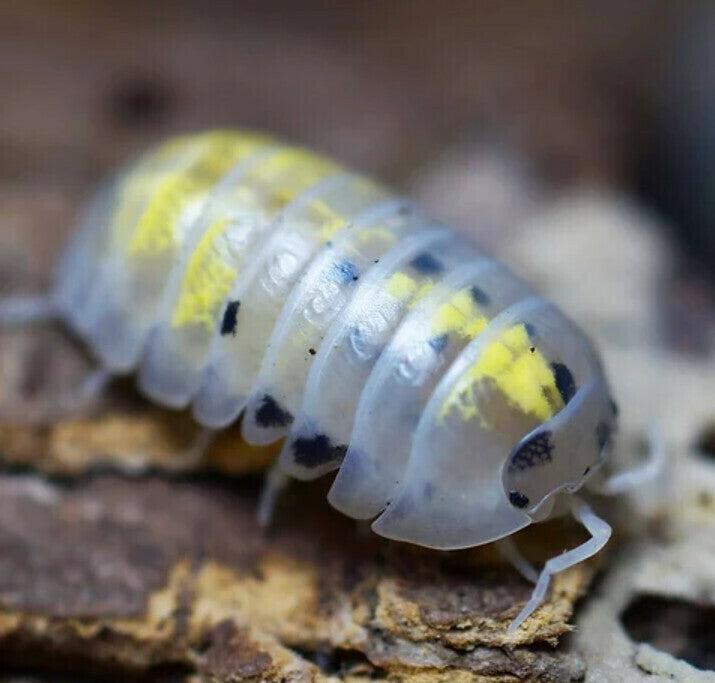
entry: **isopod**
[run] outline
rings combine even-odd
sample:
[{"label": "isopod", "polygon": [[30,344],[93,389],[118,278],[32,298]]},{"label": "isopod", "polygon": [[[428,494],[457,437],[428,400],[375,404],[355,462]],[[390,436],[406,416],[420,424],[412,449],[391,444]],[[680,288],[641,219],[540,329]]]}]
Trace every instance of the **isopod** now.
[{"label": "isopod", "polygon": [[249,443],[264,444],[285,439],[266,499],[270,501],[283,474],[308,480],[338,469],[328,498],[333,506],[353,518],[373,520],[372,530],[385,537],[437,549],[458,549],[499,541],[522,574],[537,577],[509,540],[516,531],[569,510],[590,531],[591,540],[545,563],[532,597],[509,628],[514,631],[543,601],[551,575],[594,555],[607,543],[611,530],[575,493],[593,482],[609,453],[617,417],[602,364],[588,339],[560,310],[465,237],[430,218],[413,203],[317,154],[251,132],[215,131],[179,137],[159,145],[101,187],[89,203],[79,227],[57,266],[54,288],[47,297],[7,299],[0,307],[0,320],[18,322],[53,313],[88,344],[106,376],[136,372],[141,390],[156,402],[176,408],[191,406],[198,423],[212,429],[224,427],[242,415],[242,434]]}]

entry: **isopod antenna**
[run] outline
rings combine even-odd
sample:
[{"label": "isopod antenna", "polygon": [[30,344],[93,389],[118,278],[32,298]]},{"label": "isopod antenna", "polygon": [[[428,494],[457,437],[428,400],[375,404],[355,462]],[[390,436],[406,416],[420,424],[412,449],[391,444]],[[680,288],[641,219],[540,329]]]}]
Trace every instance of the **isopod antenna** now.
[{"label": "isopod antenna", "polygon": [[0,327],[24,327],[30,325],[44,324],[56,320],[59,316],[58,308],[50,295],[46,294],[31,294],[0,297]]}]

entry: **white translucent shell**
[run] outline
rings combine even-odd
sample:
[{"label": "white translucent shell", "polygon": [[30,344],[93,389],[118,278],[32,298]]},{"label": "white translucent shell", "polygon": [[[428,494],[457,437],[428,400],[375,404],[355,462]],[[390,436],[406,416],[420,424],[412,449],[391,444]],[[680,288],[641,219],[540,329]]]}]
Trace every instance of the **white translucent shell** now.
[{"label": "white translucent shell", "polygon": [[[388,508],[373,524],[373,529],[381,535],[430,547],[451,549],[475,546],[507,536],[531,522],[531,516],[510,503],[502,483],[502,471],[508,455],[523,436],[539,426],[538,421],[529,415],[509,410],[496,393],[484,397],[501,428],[488,428],[481,419],[465,419],[455,410],[444,415],[443,408],[448,396],[488,346],[513,325],[532,325],[547,343],[538,348],[551,359],[573,361],[572,369],[577,385],[587,379],[592,357],[584,339],[554,306],[539,298],[530,298],[511,306],[491,322],[487,329],[465,348],[441,379],[424,410],[414,435],[411,456]],[[561,488],[557,473],[551,472],[551,491]],[[560,454],[568,462],[570,452]],[[587,429],[589,425],[579,424],[579,430]]]},{"label": "white translucent shell", "polygon": [[[435,337],[433,320],[443,306],[450,306],[455,292],[470,290],[484,299],[478,309],[489,320],[513,303],[531,295],[531,290],[503,266],[489,257],[484,256],[477,260],[460,266],[446,276],[424,301],[413,310],[400,326],[374,368],[360,397],[349,447],[343,464],[330,492],[329,499],[334,506],[352,517],[368,519],[374,517],[386,507],[399,483],[412,450],[413,436],[425,407],[441,375],[470,340],[469,336],[453,332]],[[385,457],[385,443],[390,443],[390,457]]]},{"label": "white translucent shell", "polygon": [[309,370],[330,326],[365,281],[365,276],[377,260],[418,225],[428,220],[405,201],[391,199],[366,211],[340,231],[313,261],[292,291],[274,328],[263,358],[261,369],[242,421],[242,433],[250,443],[261,444],[271,443],[287,433],[294,415],[300,408]]},{"label": "white translucent shell", "polygon": [[[437,548],[462,548],[501,538],[551,513],[556,497],[577,490],[605,459],[615,419],[607,383],[596,353],[574,324],[505,268],[464,239],[374,183],[301,150],[254,138],[225,154],[218,138],[198,135],[160,155],[149,155],[102,187],[88,206],[80,226],[58,265],[53,300],[68,323],[87,342],[110,372],[138,371],[141,390],[158,402],[175,407],[191,406],[198,422],[211,427],[227,426],[245,410],[241,432],[249,443],[266,444],[286,436],[278,466],[293,477],[310,479],[340,467],[329,496],[332,504],[354,518],[375,519],[373,529],[384,536]],[[518,404],[521,394],[538,398],[537,378],[477,379],[465,410],[454,410],[450,399],[497,339],[515,326],[530,339],[542,369],[559,387],[546,412]],[[166,181],[199,172],[195,193],[168,196],[167,241],[135,258],[132,251],[133,230]],[[210,146],[227,169],[208,181],[198,161]],[[214,261],[198,273],[209,286],[192,291],[192,272],[204,248]],[[119,213],[124,229],[116,230]]]},{"label": "white translucent shell", "polygon": [[[370,271],[341,315],[330,328],[310,370],[302,401],[302,407],[293,424],[280,456],[281,467],[296,478],[311,479],[339,466],[350,440],[358,401],[375,364],[420,290],[459,264],[476,257],[479,251],[445,228],[433,228],[420,231],[404,239],[395,247]],[[423,272],[414,266],[415,259],[426,256],[439,264],[439,273]],[[391,290],[391,283],[404,281],[410,284],[409,294],[402,296]]]}]

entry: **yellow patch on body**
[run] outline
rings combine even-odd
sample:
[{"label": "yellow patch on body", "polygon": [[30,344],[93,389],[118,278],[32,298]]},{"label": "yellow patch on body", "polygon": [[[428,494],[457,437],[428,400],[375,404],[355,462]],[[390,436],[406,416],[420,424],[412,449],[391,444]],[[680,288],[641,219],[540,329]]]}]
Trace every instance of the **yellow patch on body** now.
[{"label": "yellow patch on body", "polygon": [[402,300],[410,298],[417,289],[418,285],[416,280],[401,272],[395,272],[387,281],[385,287],[386,292],[393,297]]},{"label": "yellow patch on body", "polygon": [[[200,239],[189,259],[171,322],[174,328],[198,323],[211,332],[214,328],[216,315],[239,271],[241,264],[240,252],[222,247],[221,241],[228,238],[233,222],[227,214],[230,210],[235,215],[239,208],[256,213],[256,220],[269,220],[301,192],[338,168],[335,164],[297,148],[284,148],[249,167],[236,186],[229,189],[231,201],[223,201],[216,212],[217,216]],[[341,223],[345,221],[333,212],[329,220]],[[323,213],[329,210],[326,206]]]},{"label": "yellow patch on body", "polygon": [[[478,393],[481,385],[488,382],[494,385],[505,397],[510,405],[526,415],[532,416],[544,423],[563,407],[563,401],[557,388],[553,372],[548,362],[541,352],[534,347],[525,326],[519,323],[506,330],[496,339],[484,348],[472,366],[464,372],[444,402],[440,414],[442,420],[453,410],[457,410],[464,421],[481,416],[478,404]],[[485,428],[491,427],[482,417],[482,423]]]},{"label": "yellow patch on body", "polygon": [[271,214],[282,209],[301,192],[329,175],[340,173],[341,167],[334,162],[300,148],[289,148],[281,150],[254,167],[246,174],[246,183],[256,186],[256,190],[263,196],[263,208]]},{"label": "yellow patch on body", "polygon": [[228,293],[238,271],[237,267],[228,263],[225,258],[215,247],[215,241],[225,230],[231,219],[223,218],[218,220],[206,231],[189,259],[180,295],[172,317],[171,326],[178,327],[193,324],[203,325],[211,332],[215,325],[215,312]]},{"label": "yellow patch on body", "polygon": [[455,293],[450,300],[438,308],[433,319],[432,328],[432,335],[437,336],[445,334],[456,334],[461,337],[469,339],[475,338],[487,325],[489,321],[474,300],[468,289],[462,289]]},{"label": "yellow patch on body", "polygon": [[371,246],[372,253],[380,253],[385,251],[397,242],[397,237],[393,231],[386,227],[378,226],[361,230],[358,236],[358,243],[363,247],[373,242],[375,246]]},{"label": "yellow patch on body", "polygon": [[[201,206],[213,187],[236,163],[267,144],[267,139],[261,136],[233,133],[216,132],[202,136],[186,144],[186,151],[175,164],[170,164],[151,185],[150,196],[144,209],[133,228],[126,246],[127,253],[133,256],[161,253],[176,247],[181,243],[186,227],[181,225],[182,220],[187,223],[197,216]],[[146,191],[139,179],[140,191]],[[193,209],[193,213],[187,218],[186,212]]]}]

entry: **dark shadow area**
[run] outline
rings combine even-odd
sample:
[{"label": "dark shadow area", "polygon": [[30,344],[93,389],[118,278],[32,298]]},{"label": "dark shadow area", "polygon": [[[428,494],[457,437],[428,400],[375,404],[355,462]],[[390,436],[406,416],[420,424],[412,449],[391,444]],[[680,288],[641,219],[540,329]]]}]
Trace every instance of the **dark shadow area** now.
[{"label": "dark shadow area", "polygon": [[699,669],[715,670],[715,606],[698,604],[680,600],[651,595],[641,595],[633,600],[620,617],[629,636],[635,641],[647,643],[658,649],[688,662]]},{"label": "dark shadow area", "polygon": [[715,424],[710,424],[700,434],[695,443],[695,449],[699,454],[711,459],[715,460]]},{"label": "dark shadow area", "polygon": [[155,126],[164,123],[172,107],[174,100],[172,90],[158,79],[150,76],[136,76],[121,80],[113,85],[109,98],[109,105],[111,114],[118,123],[128,127],[144,127]]}]

